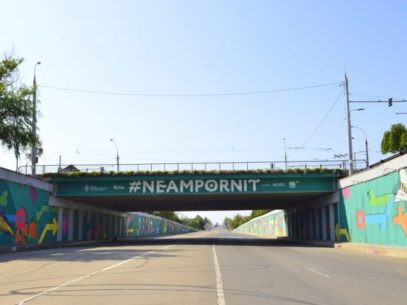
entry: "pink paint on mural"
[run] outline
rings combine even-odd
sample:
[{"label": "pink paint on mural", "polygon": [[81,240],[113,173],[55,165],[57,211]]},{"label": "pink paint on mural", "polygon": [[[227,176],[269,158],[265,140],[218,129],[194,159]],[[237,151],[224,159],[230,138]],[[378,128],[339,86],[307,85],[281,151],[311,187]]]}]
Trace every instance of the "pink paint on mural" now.
[{"label": "pink paint on mural", "polygon": [[35,203],[36,200],[38,196],[38,192],[37,191],[34,187],[30,187],[29,190],[29,197],[30,197],[32,202]]},{"label": "pink paint on mural", "polygon": [[65,216],[63,218],[62,230],[63,229],[62,231],[64,235],[68,233],[69,223],[69,217]]},{"label": "pink paint on mural", "polygon": [[349,198],[350,194],[350,189],[351,188],[347,187],[343,189],[342,190],[342,194],[345,200]]}]

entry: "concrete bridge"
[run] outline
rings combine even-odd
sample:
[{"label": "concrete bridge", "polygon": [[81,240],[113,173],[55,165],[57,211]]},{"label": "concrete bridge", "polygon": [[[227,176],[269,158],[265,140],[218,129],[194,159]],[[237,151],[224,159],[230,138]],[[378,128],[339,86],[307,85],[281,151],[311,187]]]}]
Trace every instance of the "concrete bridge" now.
[{"label": "concrete bridge", "polygon": [[272,209],[289,209],[304,204],[310,204],[322,197],[337,192],[337,181],[340,175],[338,172],[281,172],[277,173],[267,172],[245,172],[227,173],[196,173],[192,172],[188,174],[154,173],[125,175],[120,173],[110,174],[57,175],[49,178],[50,182],[54,184],[55,196],[118,211],[137,211],[170,210],[174,211],[223,210]]}]

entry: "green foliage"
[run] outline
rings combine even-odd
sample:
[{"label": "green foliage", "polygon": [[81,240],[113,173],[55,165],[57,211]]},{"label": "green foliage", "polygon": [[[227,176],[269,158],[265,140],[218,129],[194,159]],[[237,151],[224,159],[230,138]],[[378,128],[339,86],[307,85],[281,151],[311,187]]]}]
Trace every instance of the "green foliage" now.
[{"label": "green foliage", "polygon": [[152,215],[167,219],[178,223],[182,223],[181,219],[179,218],[175,212],[171,211],[154,211],[152,214]]},{"label": "green foliage", "polygon": [[390,153],[402,152],[407,150],[407,129],[404,125],[399,123],[400,124],[393,124],[390,129],[389,131],[385,131],[382,140],[381,145],[381,149],[383,154]]},{"label": "green foliage", "polygon": [[339,169],[334,169],[314,168],[310,169],[300,168],[293,168],[286,170],[275,169],[257,170],[239,170],[229,171],[223,170],[219,171],[215,170],[214,171],[194,170],[170,171],[123,171],[119,172],[109,171],[107,172],[103,171],[91,171],[93,172],[82,171],[59,173],[47,173],[42,176],[47,177],[80,177],[85,176],[89,177],[100,176],[148,176],[171,175],[183,176],[184,175],[217,175],[240,174],[283,174],[287,173],[298,174],[310,174],[314,173],[327,174],[337,174],[338,178],[344,175],[343,171]]},{"label": "green foliage", "polygon": [[210,220],[207,217],[203,218],[199,215],[197,215],[193,218],[186,218],[186,217],[181,219],[182,223],[187,226],[200,230],[204,230],[209,228],[212,224]]},{"label": "green foliage", "polygon": [[238,227],[254,218],[261,216],[270,212],[272,210],[252,210],[251,214],[248,216],[243,216],[239,214],[235,215],[233,219],[227,218],[225,218],[224,223],[227,229],[232,230],[236,229]]},{"label": "green foliage", "polygon": [[0,143],[8,149],[13,149],[18,160],[21,151],[34,144],[40,143],[38,137],[33,134],[32,130],[33,106],[31,100],[33,89],[19,83],[19,72],[18,67],[24,60],[19,58],[6,57],[0,63]]}]

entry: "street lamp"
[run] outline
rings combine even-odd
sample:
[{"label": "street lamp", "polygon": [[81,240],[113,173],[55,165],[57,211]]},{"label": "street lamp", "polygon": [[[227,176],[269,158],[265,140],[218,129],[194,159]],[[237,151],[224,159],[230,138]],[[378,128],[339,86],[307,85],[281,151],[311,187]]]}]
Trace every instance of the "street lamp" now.
[{"label": "street lamp", "polygon": [[[33,89],[33,114],[32,127],[32,131],[34,138],[36,138],[37,128],[37,120],[36,111],[37,113],[36,106],[36,95],[37,91],[36,76],[36,71],[37,65],[41,65],[41,61],[37,61],[39,62],[36,62],[34,68]],[[31,163],[32,167],[31,172],[32,170],[31,175],[34,176],[36,175],[37,152],[37,148],[36,144],[34,144],[32,146],[31,159]]]},{"label": "street lamp", "polygon": [[115,145],[116,149],[116,154],[117,168],[117,172],[119,172],[119,156],[118,147],[116,143],[113,139],[110,139],[111,142]]},{"label": "street lamp", "polygon": [[366,168],[370,167],[369,166],[369,161],[368,144],[367,135],[365,131],[361,128],[356,126],[352,126],[350,127],[355,128],[363,132],[363,133],[365,137],[365,144],[366,160]]}]

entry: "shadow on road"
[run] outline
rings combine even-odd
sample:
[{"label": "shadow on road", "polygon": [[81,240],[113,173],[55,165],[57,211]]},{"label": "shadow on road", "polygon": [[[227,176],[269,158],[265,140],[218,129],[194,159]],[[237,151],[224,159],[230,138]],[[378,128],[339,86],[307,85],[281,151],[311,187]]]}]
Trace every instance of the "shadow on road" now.
[{"label": "shadow on road", "polygon": [[283,246],[296,247],[332,247],[335,245],[329,242],[317,243],[319,242],[296,241],[281,239],[246,238],[231,238],[209,237],[204,237],[184,238],[179,238],[174,239],[166,238],[148,238],[126,239],[118,240],[117,245],[164,245],[177,243],[177,244],[200,245],[222,245],[229,246],[265,246],[269,247],[272,246],[279,247]]}]

